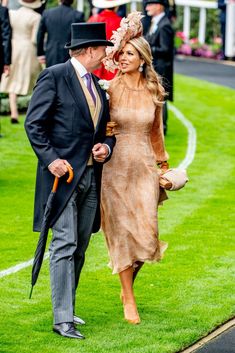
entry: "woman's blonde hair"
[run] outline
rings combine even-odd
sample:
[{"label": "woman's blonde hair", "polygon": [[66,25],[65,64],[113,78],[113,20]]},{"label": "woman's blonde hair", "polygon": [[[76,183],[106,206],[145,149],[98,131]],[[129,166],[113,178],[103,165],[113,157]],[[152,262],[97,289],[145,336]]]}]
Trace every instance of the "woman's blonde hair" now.
[{"label": "woman's blonde hair", "polygon": [[132,45],[138,52],[140,56],[144,61],[143,70],[143,76],[144,76],[146,80],[146,84],[148,89],[152,95],[153,99],[153,102],[157,105],[162,105],[163,103],[164,97],[166,94],[164,89],[161,83],[161,78],[157,74],[154,69],[152,63],[153,58],[151,53],[151,49],[149,43],[144,39],[145,38],[141,36],[132,39],[127,42],[128,45],[128,43]]}]

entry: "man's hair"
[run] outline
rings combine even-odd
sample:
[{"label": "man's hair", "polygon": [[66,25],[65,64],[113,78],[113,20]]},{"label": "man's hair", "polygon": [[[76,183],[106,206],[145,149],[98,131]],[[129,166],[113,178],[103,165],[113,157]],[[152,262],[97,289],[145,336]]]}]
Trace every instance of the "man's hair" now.
[{"label": "man's hair", "polygon": [[[73,57],[78,56],[84,54],[87,48],[91,47],[91,46],[87,46],[83,48],[79,48],[71,49],[69,51],[70,56],[72,57],[75,56]],[[100,46],[92,46],[93,50],[94,49],[96,49]]]},{"label": "man's hair", "polygon": [[73,57],[78,56],[85,53],[86,48],[77,48],[73,49],[70,49],[69,52],[70,56]]},{"label": "man's hair", "polygon": [[60,0],[61,4],[62,4],[66,6],[71,6],[73,4],[73,0]]}]

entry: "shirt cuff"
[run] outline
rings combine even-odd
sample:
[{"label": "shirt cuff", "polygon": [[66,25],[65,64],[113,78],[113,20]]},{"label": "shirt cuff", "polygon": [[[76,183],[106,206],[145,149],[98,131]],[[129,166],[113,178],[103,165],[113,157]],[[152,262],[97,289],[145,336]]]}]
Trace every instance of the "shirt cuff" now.
[{"label": "shirt cuff", "polygon": [[110,156],[111,152],[110,146],[106,144],[102,144],[106,146],[107,146],[108,150],[108,154],[106,158],[108,158]]},{"label": "shirt cuff", "polygon": [[49,164],[47,168],[49,169],[50,167],[55,161],[61,159],[59,158],[56,159],[52,162]]}]

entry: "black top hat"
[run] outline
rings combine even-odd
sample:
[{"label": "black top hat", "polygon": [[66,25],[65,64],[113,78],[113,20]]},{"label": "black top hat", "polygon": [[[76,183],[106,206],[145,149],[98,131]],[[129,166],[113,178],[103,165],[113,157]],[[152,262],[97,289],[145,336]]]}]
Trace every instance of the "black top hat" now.
[{"label": "black top hat", "polygon": [[145,2],[145,6],[149,4],[160,4],[166,7],[167,7],[168,3],[168,1],[166,0],[148,0]]},{"label": "black top hat", "polygon": [[71,42],[67,43],[65,46],[66,49],[80,48],[99,46],[113,46],[112,42],[106,40],[106,32],[105,23],[101,22],[102,23],[72,23],[71,28]]}]

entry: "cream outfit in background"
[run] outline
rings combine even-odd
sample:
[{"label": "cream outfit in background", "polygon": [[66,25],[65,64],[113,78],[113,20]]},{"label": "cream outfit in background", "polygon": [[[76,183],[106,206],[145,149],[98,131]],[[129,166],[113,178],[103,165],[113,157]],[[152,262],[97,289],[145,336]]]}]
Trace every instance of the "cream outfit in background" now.
[{"label": "cream outfit in background", "polygon": [[10,93],[14,93],[18,95],[27,95],[31,92],[40,71],[40,66],[36,56],[36,37],[41,15],[40,15],[30,8],[22,7],[17,10],[10,10],[9,13],[12,30],[12,62],[10,76],[6,77],[3,73],[1,83],[1,92]]}]

